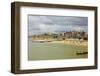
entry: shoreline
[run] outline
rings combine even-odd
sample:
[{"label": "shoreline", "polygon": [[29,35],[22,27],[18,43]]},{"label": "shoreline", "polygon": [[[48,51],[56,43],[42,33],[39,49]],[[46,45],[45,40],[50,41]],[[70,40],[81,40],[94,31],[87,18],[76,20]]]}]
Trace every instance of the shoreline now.
[{"label": "shoreline", "polygon": [[87,46],[87,42],[80,42],[82,43],[75,41],[54,41],[52,42],[48,42],[51,43],[59,43],[71,45],[82,46]]},{"label": "shoreline", "polygon": [[63,40],[58,40],[46,39],[34,39],[36,40],[32,39],[32,41],[36,41],[42,43],[46,42],[49,43],[59,43],[71,45],[82,46],[87,46],[88,44],[88,42],[84,40],[71,39]]}]

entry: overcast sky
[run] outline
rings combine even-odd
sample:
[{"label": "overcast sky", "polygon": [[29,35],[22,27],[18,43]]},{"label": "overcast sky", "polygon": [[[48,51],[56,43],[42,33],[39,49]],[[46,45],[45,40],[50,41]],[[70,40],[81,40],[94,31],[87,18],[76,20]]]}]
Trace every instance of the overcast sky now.
[{"label": "overcast sky", "polygon": [[88,18],[86,17],[81,17],[67,16],[44,16],[40,15],[42,16],[36,15],[29,15],[28,18],[28,25],[29,35],[33,35],[37,34],[48,33],[49,32],[56,33],[68,31],[86,31],[87,33],[88,25]]}]

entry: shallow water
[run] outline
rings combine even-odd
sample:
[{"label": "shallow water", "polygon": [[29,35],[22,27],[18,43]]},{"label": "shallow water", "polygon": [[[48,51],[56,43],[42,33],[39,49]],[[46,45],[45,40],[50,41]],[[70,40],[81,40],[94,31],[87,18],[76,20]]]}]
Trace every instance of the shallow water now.
[{"label": "shallow water", "polygon": [[88,54],[78,55],[77,56],[76,51],[87,51],[87,47],[83,46],[69,45],[61,43],[49,43],[47,42],[43,43],[35,42],[31,40],[30,39],[28,43],[29,43],[28,51],[29,49],[28,54],[28,60],[48,60],[63,59],[72,59],[87,58],[88,56]]}]

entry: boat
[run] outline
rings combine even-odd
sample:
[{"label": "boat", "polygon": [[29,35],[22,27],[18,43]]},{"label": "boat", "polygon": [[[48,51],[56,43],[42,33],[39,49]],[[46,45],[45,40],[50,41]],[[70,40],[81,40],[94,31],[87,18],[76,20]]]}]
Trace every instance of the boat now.
[{"label": "boat", "polygon": [[77,55],[81,55],[88,54],[88,52],[86,51],[77,51],[76,53]]}]

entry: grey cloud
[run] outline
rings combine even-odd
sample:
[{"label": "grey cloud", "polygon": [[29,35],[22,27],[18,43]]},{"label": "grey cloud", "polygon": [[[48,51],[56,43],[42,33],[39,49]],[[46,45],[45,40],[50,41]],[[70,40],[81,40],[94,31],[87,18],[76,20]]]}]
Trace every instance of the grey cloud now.
[{"label": "grey cloud", "polygon": [[29,31],[29,35],[39,34],[47,32],[53,32],[54,33],[64,31],[71,31],[75,30],[79,31],[82,30],[87,31],[88,25],[88,18],[86,17],[79,17],[65,16],[61,17],[63,16],[45,16],[31,15],[32,16],[28,16],[28,21]]}]

